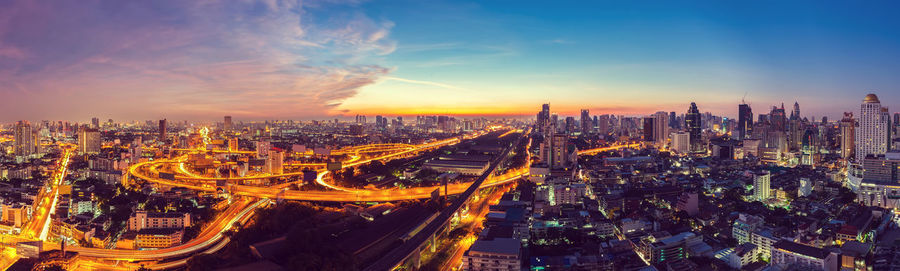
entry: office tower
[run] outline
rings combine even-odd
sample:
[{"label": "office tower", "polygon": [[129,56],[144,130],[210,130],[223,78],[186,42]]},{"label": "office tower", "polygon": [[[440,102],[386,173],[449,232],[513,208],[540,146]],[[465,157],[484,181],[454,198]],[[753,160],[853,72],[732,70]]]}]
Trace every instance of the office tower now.
[{"label": "office tower", "polygon": [[644,142],[655,142],[655,130],[654,132],[655,127],[654,123],[658,120],[652,117],[646,117],[642,119],[643,126],[642,124],[643,137],[642,135],[642,137]]},{"label": "office tower", "polygon": [[670,112],[669,121],[668,125],[670,129],[679,129],[679,127],[677,119],[676,114],[675,112]]},{"label": "office tower", "polygon": [[770,198],[770,172],[765,170],[761,170],[753,173],[754,185],[754,198],[759,201],[764,201]]},{"label": "office tower", "polygon": [[855,144],[856,150],[855,154],[857,162],[862,162],[865,157],[870,154],[877,155],[887,153],[890,139],[888,130],[890,122],[886,107],[882,107],[878,98],[875,94],[868,94],[864,99],[860,107],[860,114],[858,118],[858,126],[855,131],[856,135],[855,140]]},{"label": "office tower", "polygon": [[283,165],[284,153],[280,151],[271,151],[266,161],[266,166],[268,170],[268,173],[276,175],[283,174]]},{"label": "office tower", "polygon": [[91,128],[97,129],[100,128],[100,123],[99,118],[94,117],[93,119],[92,117],[92,123]]},{"label": "office tower", "polygon": [[751,107],[747,104],[740,104],[739,106],[738,123],[736,139],[741,140],[749,138],[753,125],[753,115]]},{"label": "office tower", "polygon": [[839,125],[840,129],[840,147],[841,157],[844,159],[849,159],[852,157],[855,150],[855,134],[856,122],[853,118],[853,112],[845,112],[844,116]]},{"label": "office tower", "polygon": [[569,134],[573,133],[575,131],[576,127],[576,122],[574,117],[566,117],[565,122],[565,132]]},{"label": "office tower", "polygon": [[590,133],[593,129],[593,123],[590,116],[589,111],[588,109],[582,109],[581,112],[581,119],[580,117],[581,125],[581,130],[583,134],[585,134]]},{"label": "office tower", "polygon": [[686,154],[690,152],[690,137],[689,133],[685,132],[675,132],[670,135],[671,139],[671,150],[679,154]]},{"label": "office tower", "polygon": [[609,115],[599,115],[597,119],[597,132],[602,136],[606,136],[609,132],[609,124],[610,120]]},{"label": "office tower", "polygon": [[692,102],[687,113],[685,117],[685,125],[688,132],[690,134],[691,152],[706,152],[706,149],[703,145],[703,141],[701,133],[701,116],[696,104]]},{"label": "office tower", "polygon": [[17,122],[15,128],[15,156],[28,156],[34,154],[34,148],[35,144],[32,129],[32,127],[28,121],[23,120]]},{"label": "office tower", "polygon": [[224,131],[231,131],[233,130],[233,126],[232,117],[230,116],[224,116],[224,118],[223,127]]},{"label": "office tower", "polygon": [[159,132],[158,139],[160,141],[165,141],[166,139],[167,120],[165,119],[161,119],[163,120],[159,120],[159,125],[158,132]]},{"label": "office tower", "polygon": [[550,162],[551,167],[555,169],[562,168],[568,168],[572,160],[570,156],[571,153],[569,149],[570,147],[567,134],[557,133],[551,137],[551,156],[550,154],[551,164]]},{"label": "office tower", "polygon": [[793,109],[790,116],[790,120],[797,120],[801,119],[800,114],[800,110],[799,103],[795,101],[795,103],[793,107]]},{"label": "office tower", "polygon": [[542,110],[537,114],[536,125],[536,130],[542,134],[546,134],[550,131],[548,131],[550,123],[550,109],[549,104],[542,104]]},{"label": "office tower", "polygon": [[659,111],[654,114],[653,117],[655,119],[654,124],[653,135],[655,143],[658,147],[662,147],[666,144],[668,137],[668,126],[669,114],[665,112]]},{"label": "office tower", "polygon": [[365,124],[367,120],[366,121],[366,116],[362,115],[356,115],[355,120],[355,122],[361,124]]},{"label": "office tower", "polygon": [[812,183],[810,179],[808,178],[801,178],[799,179],[800,185],[798,189],[798,196],[801,197],[806,197],[810,195],[812,191]]},{"label": "office tower", "polygon": [[78,148],[79,152],[87,154],[95,154],[99,153],[101,146],[101,140],[99,131],[97,129],[89,128],[87,129],[82,129],[79,133],[79,143]]},{"label": "office tower", "polygon": [[900,126],[900,113],[894,113],[893,121],[893,125],[896,126]]},{"label": "office tower", "polygon": [[787,127],[786,126],[786,116],[784,107],[783,102],[780,108],[773,106],[772,110],[770,113],[770,120],[771,124],[775,130],[780,131],[785,131]]}]

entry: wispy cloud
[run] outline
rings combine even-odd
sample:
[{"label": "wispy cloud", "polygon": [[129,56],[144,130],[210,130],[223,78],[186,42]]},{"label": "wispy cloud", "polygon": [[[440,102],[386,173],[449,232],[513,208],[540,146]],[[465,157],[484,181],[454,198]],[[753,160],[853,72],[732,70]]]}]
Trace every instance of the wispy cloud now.
[{"label": "wispy cloud", "polygon": [[467,89],[451,85],[437,82],[418,80],[407,79],[389,76],[382,77],[387,80],[397,81],[407,83],[415,84],[432,86],[444,88],[454,90],[465,90]]},{"label": "wispy cloud", "polygon": [[[381,66],[377,58],[396,51],[396,42],[389,38],[393,22],[369,18],[359,9],[357,3],[282,1],[84,1],[64,2],[13,0],[0,9],[0,93],[5,97],[0,102],[0,112],[9,120],[23,118],[84,118],[93,114],[132,118],[170,117],[203,118],[225,114],[258,118],[285,117],[309,117],[330,115],[343,100],[356,95],[358,88],[374,83],[392,69]],[[25,109],[37,105],[42,108],[40,116],[22,114],[38,111]],[[325,15],[318,9],[334,7]]]}]

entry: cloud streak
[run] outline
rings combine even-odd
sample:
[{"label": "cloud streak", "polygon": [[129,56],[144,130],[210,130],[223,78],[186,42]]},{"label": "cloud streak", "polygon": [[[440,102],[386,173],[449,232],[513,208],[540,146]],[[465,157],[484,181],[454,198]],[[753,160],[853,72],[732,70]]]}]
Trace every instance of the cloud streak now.
[{"label": "cloud streak", "polygon": [[[207,119],[227,114],[249,118],[310,118],[330,115],[343,100],[356,95],[358,89],[375,82],[392,70],[379,64],[379,57],[392,53],[397,45],[389,37],[393,22],[372,20],[356,8],[356,3],[269,1],[28,1],[11,0],[0,12],[0,96],[0,112],[10,120],[32,118],[58,119],[63,118],[85,119],[94,115],[136,119],[163,117],[197,119]],[[341,11],[324,10],[333,7]]]}]

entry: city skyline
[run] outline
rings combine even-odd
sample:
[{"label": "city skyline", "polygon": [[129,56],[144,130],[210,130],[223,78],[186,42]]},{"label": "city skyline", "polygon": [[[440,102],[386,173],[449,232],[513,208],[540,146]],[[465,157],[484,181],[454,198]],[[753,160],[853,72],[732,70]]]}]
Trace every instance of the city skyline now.
[{"label": "city skyline", "polygon": [[11,1],[0,15],[0,92],[9,98],[0,103],[1,121],[57,119],[160,119],[215,120],[226,114],[242,120],[352,118],[355,114],[384,115],[531,116],[535,105],[550,102],[560,115],[577,116],[581,108],[596,114],[649,115],[656,111],[683,112],[695,101],[701,111],[734,118],[743,97],[759,114],[774,105],[799,101],[806,117],[839,119],[843,112],[854,111],[859,98],[869,93],[879,94],[885,107],[900,103],[900,96],[890,95],[900,84],[890,73],[900,62],[900,54],[892,50],[900,41],[890,33],[899,23],[889,12],[891,4],[811,6],[800,3],[714,3],[680,4],[558,3],[550,8],[530,1],[511,6],[499,3],[387,2],[165,2],[143,3]]}]

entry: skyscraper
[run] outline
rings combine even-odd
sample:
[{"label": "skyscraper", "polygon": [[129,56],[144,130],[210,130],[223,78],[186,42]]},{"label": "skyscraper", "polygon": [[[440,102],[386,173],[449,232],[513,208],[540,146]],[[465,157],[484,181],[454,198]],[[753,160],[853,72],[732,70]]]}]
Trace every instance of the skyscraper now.
[{"label": "skyscraper", "polygon": [[770,121],[773,128],[777,131],[786,131],[787,125],[787,121],[785,110],[782,102],[781,108],[773,106],[772,110],[770,114]]},{"label": "skyscraper", "polygon": [[741,140],[746,139],[750,137],[750,133],[753,126],[753,115],[751,107],[747,104],[739,104],[737,135],[736,133],[735,138]]},{"label": "skyscraper", "polygon": [[754,184],[754,196],[756,200],[760,201],[764,201],[770,198],[770,171],[761,170],[763,171],[753,172]]},{"label": "skyscraper", "polygon": [[568,168],[571,161],[570,156],[571,152],[569,150],[570,145],[566,134],[556,133],[551,138],[551,167],[555,169],[562,168]]},{"label": "skyscraper", "polygon": [[648,142],[653,142],[656,140],[655,137],[655,128],[656,128],[654,124],[658,120],[654,118],[652,116],[650,117],[646,117],[642,119],[642,123],[643,141]]},{"label": "skyscraper", "polygon": [[581,130],[582,134],[586,134],[592,132],[593,128],[593,122],[590,116],[589,111],[588,109],[582,109],[581,112],[581,119],[580,117],[581,125]]},{"label": "skyscraper", "polygon": [[27,121],[23,120],[17,122],[15,128],[15,156],[28,156],[34,153],[34,148],[35,144],[31,124]]},{"label": "skyscraper", "polygon": [[654,114],[653,117],[655,119],[654,124],[653,135],[655,143],[658,147],[662,147],[666,144],[668,137],[668,128],[669,114],[665,112],[659,111]]},{"label": "skyscraper", "polygon": [[843,118],[840,122],[840,135],[841,139],[840,144],[841,157],[844,159],[849,159],[852,157],[855,150],[855,134],[856,122],[853,118],[853,112],[845,112]]},{"label": "skyscraper", "polygon": [[790,116],[790,120],[799,120],[800,118],[800,110],[799,103],[795,101],[795,105],[794,103],[793,109]]},{"label": "skyscraper", "polygon": [[163,120],[159,120],[159,126],[158,130],[159,130],[158,140],[161,141],[165,141],[166,139],[167,120],[165,119],[161,119]]},{"label": "skyscraper", "polygon": [[92,120],[92,124],[91,128],[98,129],[100,127],[100,123],[99,118],[95,117],[93,117]]},{"label": "skyscraper", "polygon": [[864,99],[861,105],[858,121],[859,126],[855,130],[856,135],[855,140],[856,153],[856,162],[862,162],[865,157],[870,154],[878,155],[887,153],[890,139],[888,130],[890,121],[887,107],[882,107],[878,98],[875,94],[868,94]]},{"label": "skyscraper", "polygon": [[224,118],[223,129],[226,131],[232,131],[233,127],[232,118],[231,116],[224,116]]},{"label": "skyscraper", "polygon": [[685,116],[685,125],[690,137],[691,152],[705,152],[706,148],[703,146],[703,142],[701,132],[701,115],[695,103],[692,102],[686,115]]},{"label": "skyscraper", "polygon": [[99,131],[96,129],[89,128],[91,129],[81,129],[79,133],[79,144],[78,146],[79,152],[87,154],[96,154],[100,152],[101,146],[101,140]]}]

